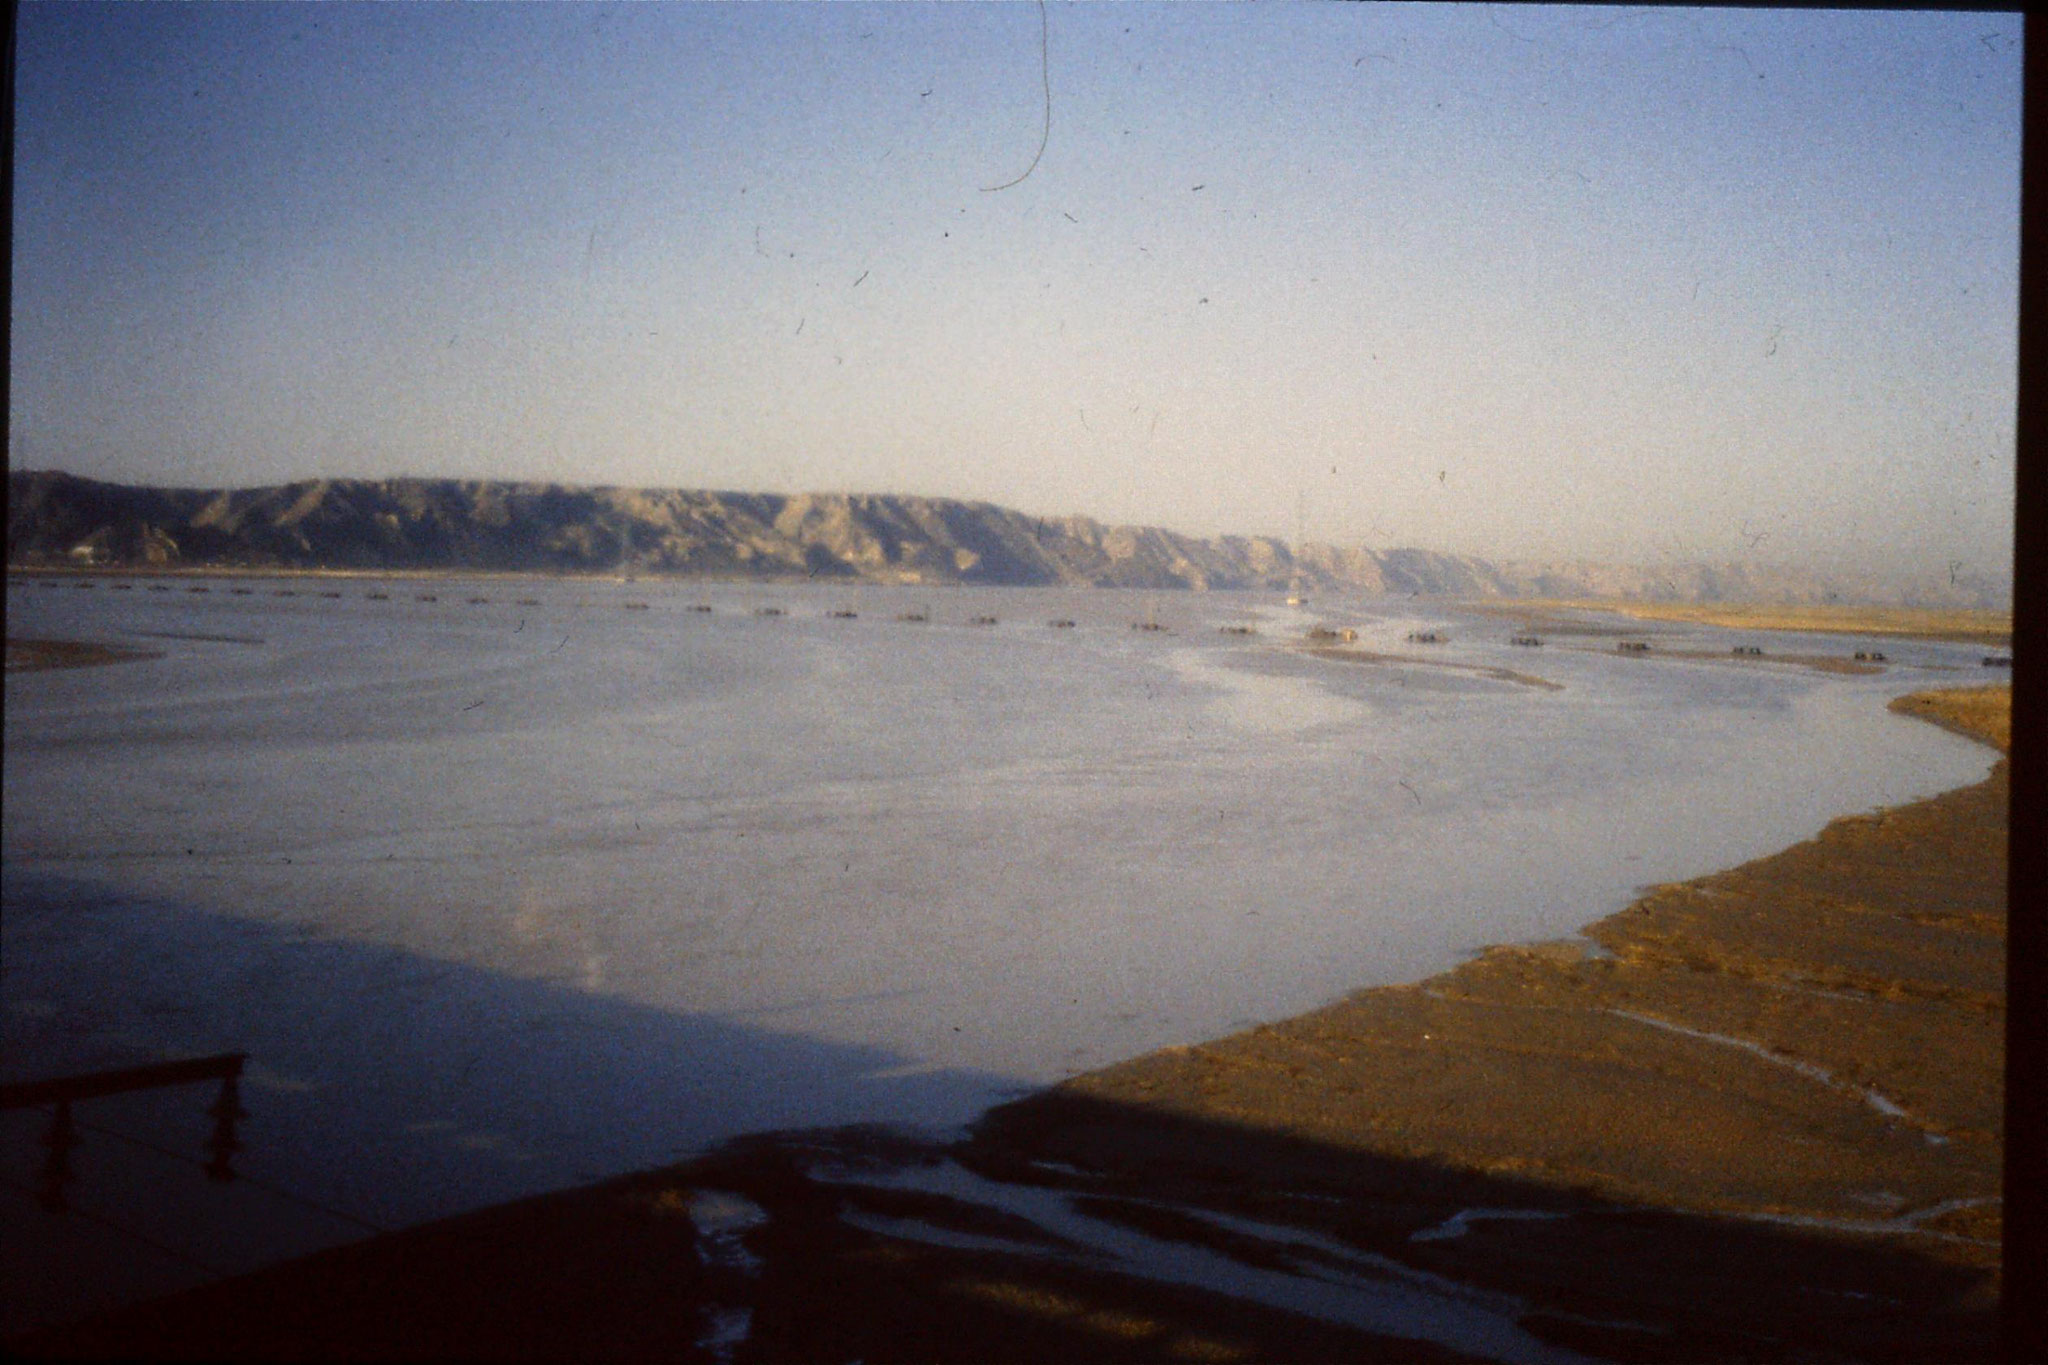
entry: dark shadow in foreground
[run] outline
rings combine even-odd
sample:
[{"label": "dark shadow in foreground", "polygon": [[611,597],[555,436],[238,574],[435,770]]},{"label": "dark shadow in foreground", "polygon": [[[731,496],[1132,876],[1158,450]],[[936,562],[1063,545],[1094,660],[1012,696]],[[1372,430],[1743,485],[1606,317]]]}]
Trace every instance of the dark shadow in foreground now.
[{"label": "dark shadow in foreground", "polygon": [[77,1105],[66,1213],[37,1207],[52,1113],[48,1106],[0,1113],[0,1318],[8,1332],[59,1324],[363,1238],[694,1156],[737,1133],[884,1119],[955,1128],[1020,1085],[986,1073],[914,1067],[887,1049],[834,1043],[710,1014],[663,1010],[577,988],[125,893],[100,882],[30,870],[10,859],[0,880],[7,910],[0,924],[0,1079],[19,1082],[231,1051],[248,1053],[231,1181],[207,1179],[212,1095],[184,1087],[97,1098]]},{"label": "dark shadow in foreground", "polygon": [[967,1143],[940,1149],[864,1128],[746,1138],[696,1162],[504,1206],[346,1247],[7,1345],[31,1356],[214,1359],[641,1359],[761,1361],[1509,1360],[1969,1361],[1993,1356],[1993,1278],[1880,1239],[1614,1205],[1587,1195],[1054,1093],[995,1110]]}]

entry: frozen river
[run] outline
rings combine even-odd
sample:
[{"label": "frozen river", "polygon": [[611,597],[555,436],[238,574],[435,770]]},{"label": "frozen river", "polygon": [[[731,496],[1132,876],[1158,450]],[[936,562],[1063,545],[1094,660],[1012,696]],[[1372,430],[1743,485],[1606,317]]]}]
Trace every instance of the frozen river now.
[{"label": "frozen river", "polygon": [[[1652,658],[1617,655],[1611,637],[1553,634],[1541,650],[1511,646],[1512,624],[1413,602],[1327,599],[1301,610],[1260,595],[513,581],[128,580],[8,583],[9,635],[93,639],[161,652],[154,661],[7,676],[4,847],[5,1070],[8,1080],[235,1049],[252,1055],[238,1187],[80,1155],[77,1201],[207,1271],[686,1155],[743,1131],[869,1121],[952,1127],[1007,1096],[1110,1061],[1307,1010],[1356,988],[1431,975],[1487,943],[1562,936],[1625,905],[1639,887],[1739,863],[1815,833],[1829,818],[1980,779],[1990,751],[1884,709],[1890,695],[1983,679],[1976,647],[1890,642],[1883,674],[1850,677],[1729,655],[1734,644],[1840,656],[1869,642],[1646,626]],[[95,1102],[89,1140],[197,1147],[205,1100],[191,1093]],[[1358,647],[1541,676],[1553,689],[1472,669],[1317,659],[1297,647],[1315,621],[1359,629]],[[207,1239],[207,1200],[274,1200],[273,1235]],[[40,1128],[16,1113],[5,1128],[10,1198],[33,1179]]]}]

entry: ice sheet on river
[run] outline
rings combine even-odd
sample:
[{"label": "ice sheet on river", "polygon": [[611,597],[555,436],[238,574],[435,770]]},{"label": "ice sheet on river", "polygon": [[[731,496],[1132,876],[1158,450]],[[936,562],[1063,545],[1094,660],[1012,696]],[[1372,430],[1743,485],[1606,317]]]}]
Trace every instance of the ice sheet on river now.
[{"label": "ice sheet on river", "polygon": [[[253,1052],[251,1168],[375,1221],[395,1224],[678,1156],[740,1131],[855,1120],[957,1125],[1005,1094],[1140,1052],[1304,1010],[1358,987],[1427,976],[1486,943],[1557,936],[1620,908],[1637,887],[1737,863],[1812,834],[1830,818],[1980,778],[1989,751],[1884,711],[1888,695],[1975,677],[1969,647],[1894,643],[1883,676],[1841,677],[1751,663],[1616,658],[1606,641],[1514,650],[1509,624],[1386,602],[1320,603],[1309,613],[1254,596],[589,583],[336,583],[339,599],[253,580],[248,595],[10,590],[14,633],[152,644],[162,660],[9,677],[5,769],[5,1033],[11,1075],[235,1048]],[[1358,667],[1292,649],[1316,620],[1359,629],[1358,649],[1411,654],[1410,631],[1439,630],[1444,661],[1540,671],[1559,692],[1399,660]],[[1727,652],[1720,632],[1660,634]]]}]

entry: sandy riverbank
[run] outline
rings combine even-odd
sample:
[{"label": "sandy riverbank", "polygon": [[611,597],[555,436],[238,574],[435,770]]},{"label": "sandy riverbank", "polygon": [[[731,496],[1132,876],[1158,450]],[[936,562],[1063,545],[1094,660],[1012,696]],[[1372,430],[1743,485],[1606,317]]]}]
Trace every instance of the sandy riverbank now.
[{"label": "sandy riverbank", "polygon": [[[1726,872],[1654,890],[1570,943],[1497,949],[1429,982],[1364,992],[1294,1020],[1112,1066],[992,1112],[965,1143],[930,1149],[863,1132],[747,1140],[705,1160],[394,1234],[13,1345],[39,1352],[130,1356],[1017,1360],[1456,1359],[1796,1360],[1989,1358],[1998,1256],[2007,774],[2003,761],[1985,782],[1902,808],[1837,820],[1813,840]],[[2010,692],[1997,688],[1903,699],[1896,708],[2003,746]],[[1075,1217],[1047,1221],[1046,1199]]]},{"label": "sandy riverbank", "polygon": [[1533,600],[1464,602],[1465,609],[1506,618],[1548,623],[1552,630],[1568,629],[1572,623],[1559,619],[1560,612],[1598,611],[1644,621],[1673,622],[1741,629],[1858,635],[2004,645],[2011,643],[2012,619],[2010,611],[1818,604],[1656,603],[1611,600]]}]

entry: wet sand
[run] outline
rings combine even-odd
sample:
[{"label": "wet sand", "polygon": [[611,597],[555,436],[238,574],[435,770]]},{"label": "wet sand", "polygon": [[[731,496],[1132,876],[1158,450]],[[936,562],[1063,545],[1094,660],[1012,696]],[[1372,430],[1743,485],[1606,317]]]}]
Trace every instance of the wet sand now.
[{"label": "wet sand", "polygon": [[[991,1112],[965,1142],[937,1148],[865,1131],[747,1139],[703,1160],[399,1233],[8,1345],[38,1354],[204,1358],[653,1358],[760,1360],[1564,1360],[1966,1360],[1992,1357],[1999,1242],[2007,769],[2003,760],[1985,782],[1905,807],[1835,821],[1815,839],[1733,870],[1659,888],[1570,942],[1496,949],[1428,982],[1368,991],[1294,1020],[1112,1066]],[[2009,689],[1903,698],[1896,708],[2003,746]],[[1054,1198],[1086,1226],[1031,1215]]]},{"label": "wet sand", "polygon": [[8,637],[5,642],[5,671],[10,673],[103,665],[160,658],[159,652],[81,641]]}]

